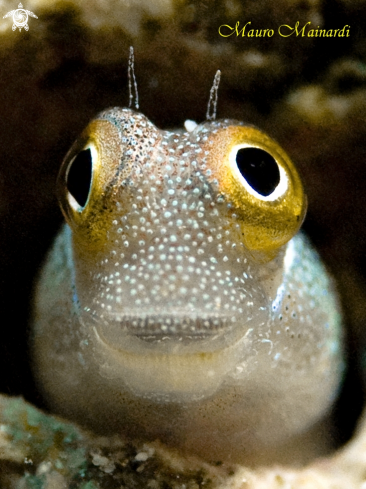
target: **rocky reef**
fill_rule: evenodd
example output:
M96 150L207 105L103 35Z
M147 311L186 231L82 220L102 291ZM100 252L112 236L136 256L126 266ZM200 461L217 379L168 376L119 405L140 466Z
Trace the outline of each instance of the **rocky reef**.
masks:
M283 467L264 467L254 470L236 465L218 464L209 464L193 457L184 456L157 443L134 442L117 436L107 438L94 435L58 418L43 413L20 398L0 396L0 486L9 489L118 489L122 488L130 489L145 487L151 489L265 489L347 489L364 487L366 454L366 424L362 422L354 440L331 457L319 459L303 469Z

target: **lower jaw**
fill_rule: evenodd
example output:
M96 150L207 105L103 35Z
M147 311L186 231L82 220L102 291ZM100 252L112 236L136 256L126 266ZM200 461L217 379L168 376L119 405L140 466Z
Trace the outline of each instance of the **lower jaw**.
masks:
M250 349L250 330L234 343L211 351L199 351L195 345L196 351L190 353L186 347L182 350L163 352L154 350L151 344L148 348L141 348L135 352L130 349L116 349L108 343L94 327L95 350L101 376L120 382L137 396L162 399L168 402L184 402L198 400L209 396L216 392L223 383L228 374L233 371L237 365L244 362L246 354Z

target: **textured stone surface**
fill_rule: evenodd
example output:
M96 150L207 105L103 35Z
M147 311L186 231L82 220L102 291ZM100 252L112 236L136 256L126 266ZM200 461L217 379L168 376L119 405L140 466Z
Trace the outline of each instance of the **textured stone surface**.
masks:
M321 459L302 469L279 467L264 467L255 471L239 466L211 465L194 458L182 457L177 453L156 443L128 442L116 436L110 438L98 437L62 420L43 413L21 399L0 396L0 486L9 489L110 489L146 487L152 489L304 489L354 489L363 487L365 480L364 468L366 460L366 428L363 422L357 436L349 445L328 459Z

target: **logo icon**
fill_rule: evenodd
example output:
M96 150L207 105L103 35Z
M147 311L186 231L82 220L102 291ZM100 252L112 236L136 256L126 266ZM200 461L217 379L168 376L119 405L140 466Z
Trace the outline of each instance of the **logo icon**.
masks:
M5 18L12 16L13 18L13 23L12 30L14 31L18 26L20 32L23 27L27 32L29 30L28 21L28 16L34 17L34 18L38 19L38 17L32 12L28 10L23 9L23 5L19 2L18 9L10 11L2 17Z

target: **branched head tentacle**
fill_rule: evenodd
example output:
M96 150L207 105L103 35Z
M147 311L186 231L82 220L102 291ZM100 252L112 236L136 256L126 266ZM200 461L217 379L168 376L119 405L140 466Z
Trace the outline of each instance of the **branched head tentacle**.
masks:
M210 90L210 94L206 115L206 120L214 120L216 119L216 115L218 96L218 90L220 82L221 75L221 71L217 69L217 71L214 78L213 84Z

